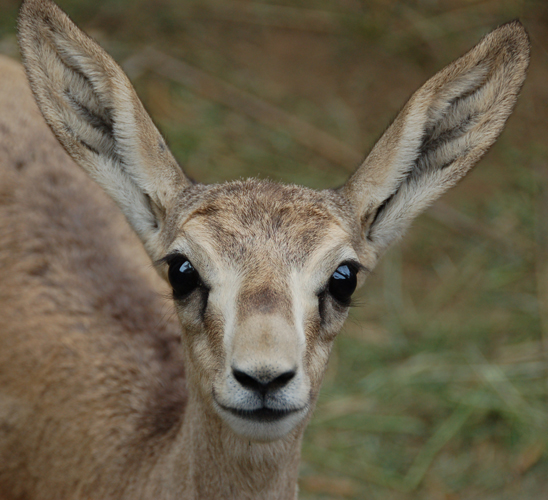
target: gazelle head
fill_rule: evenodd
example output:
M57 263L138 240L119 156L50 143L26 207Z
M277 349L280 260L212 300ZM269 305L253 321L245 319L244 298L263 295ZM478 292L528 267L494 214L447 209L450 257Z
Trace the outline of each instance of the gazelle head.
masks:
M307 416L317 394L332 342L346 317L351 295L367 270L360 262L354 239L358 228L348 207L335 192L317 192L298 187L251 180L214 186L193 186L178 193L175 209L166 222L165 251L157 266L171 284L182 325L189 357L189 375L205 400L209 402L238 434L255 439L272 439L283 436Z
M415 216L466 174L496 140L513 108L524 79L529 57L528 35L518 22L507 23L484 38L477 46L429 80L412 97L354 175L338 190L314 191L306 188L253 180L207 186L190 181L174 159L121 69L100 47L77 28L51 0L25 0L20 16L19 37L30 84L44 117L65 149L115 200L142 241L160 275L170 284L181 325L190 390L208 411L243 438L264 441L277 439L302 429L315 403L333 340L345 320L352 295L392 241L401 236Z

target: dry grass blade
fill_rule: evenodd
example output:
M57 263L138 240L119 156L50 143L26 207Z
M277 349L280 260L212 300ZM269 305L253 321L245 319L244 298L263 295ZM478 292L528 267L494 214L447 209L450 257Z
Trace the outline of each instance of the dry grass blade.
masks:
M494 18L492 6L499 0L490 0L476 4L472 3L449 10L440 14L432 15L425 15L418 9L410 7L403 2L401 6L401 12L404 18L408 21L404 30L397 30L392 36L401 36L410 31L427 42L431 43L442 37L447 37L449 33L461 32L465 30L471 30L483 26L488 26L493 23Z
M470 365L489 387L490 386L505 404L510 412L514 414L517 418L522 419L526 425L531 425L540 428L545 427L547 420L544 410L533 406L527 402L516 386L509 379L502 368L487 361L478 349L472 349L471 354L473 364Z
M340 140L300 119L242 90L184 62L151 48L147 48L140 54L126 61L123 68L134 75L140 71L151 70L163 77L176 82L189 88L203 97L220 103L243 114L264 125L290 133L294 140L336 164L348 167L349 165L356 166L362 161L363 155L357 152Z
M199 6L201 7L195 17L202 17L218 21L252 24L256 24L273 28L289 29L307 31L324 34L336 33L340 31L342 22L350 16L299 7L263 4L258 2L224 1L209 1Z
M349 479L317 475L304 477L300 481L300 486L308 492L320 494L327 494L339 497L354 497L360 486L356 482Z
M512 344L507 346L503 346L499 351L499 354L497 358L500 364L514 364L539 361L545 363L548 359L547 354L543 348L541 341L534 341L532 342L523 342L519 344Z
M332 417L328 416L315 418L311 424L312 427L334 428L340 430L348 429L353 430L359 429L361 432L384 433L406 434L419 436L424 434L425 430L424 424L417 418L394 415L376 415L361 413L356 413L347 415Z
M461 429L473 412L472 408L463 406L459 406L449 418L441 424L435 432L423 447L416 458L402 482L402 489L405 491L413 491L419 486L433 461L439 452Z
M436 354L428 353L417 354L395 368L389 367L374 371L362 380L360 384L366 394L376 393L388 386L397 386L401 391L406 387L421 384L483 384L495 389L496 393L504 392L504 400L508 398L507 393L511 392L512 404L522 409L527 408L527 404L522 402L522 397L515 387L506 387L514 380L538 380L544 376L545 368L545 362L541 353L534 357L524 359L520 357L513 359L506 357L497 363L490 363L478 352L474 351L473 359L466 360L460 356L456 356L452 353L442 352ZM513 349L519 353L524 350L517 344Z
M473 219L442 202L437 201L428 212L430 217L458 233L473 235L483 238L487 237L492 240L500 244L505 248L516 248L520 250L525 250L525 243L515 238L512 238L500 231L498 231L492 227L477 220Z
M403 477L399 474L373 464L362 461L356 464L355 461L347 460L346 463L350 463L355 466L360 472L358 475L341 466L341 464L333 453L319 446L311 445L309 447L310 451L308 461L317 464L323 468L327 468L347 477L352 476L355 480L363 482L365 480L370 483L400 491L404 489L403 482Z

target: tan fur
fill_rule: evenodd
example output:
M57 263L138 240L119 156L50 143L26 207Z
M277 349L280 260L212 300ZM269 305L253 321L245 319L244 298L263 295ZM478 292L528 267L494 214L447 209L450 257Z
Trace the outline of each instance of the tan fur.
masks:
M328 285L340 264L355 261L360 285L389 243L402 234L412 218L466 173L495 140L512 109L526 72L529 41L518 22L500 27L464 56L431 79L414 95L364 163L341 190L317 192L306 188L251 180L208 186L190 182L176 163L120 68L49 0L26 0L21 10L19 38L33 94L56 137L48 129L33 102L20 65L0 57L0 381L0 496L2 500L23 499L295 499L301 440L316 401L332 343L347 314L347 306L335 300ZM200 277L200 285L184 298L169 299L168 270L174 254L188 259ZM241 416L261 408L285 412L283 418L270 421ZM250 375L254 384L278 383L261 394L247 386ZM132 232L117 207L73 161L102 186L125 215Z
M0 128L1 139L0 158L0 302L0 493L7 498L75 498L75 490L84 498L104 490L98 482L108 474L119 478L109 496L125 489L129 468L142 473L151 467L150 461L172 428L178 426L186 399L178 331L171 305L160 298L168 291L152 270L149 259L117 208L64 152L45 125L29 92L21 65L1 57Z

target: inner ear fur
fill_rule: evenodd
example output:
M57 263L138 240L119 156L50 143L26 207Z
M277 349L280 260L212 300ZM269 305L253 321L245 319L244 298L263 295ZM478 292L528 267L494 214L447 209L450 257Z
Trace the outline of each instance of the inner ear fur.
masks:
M444 192L458 182L486 152L501 132L514 107L518 95L524 81L529 60L529 40L525 30L518 20L500 27L489 34L467 53L446 67L425 83L410 99L374 147L362 165L341 189L341 193L353 207L360 222L363 240L372 245L379 256L393 240L401 236L412 220Z

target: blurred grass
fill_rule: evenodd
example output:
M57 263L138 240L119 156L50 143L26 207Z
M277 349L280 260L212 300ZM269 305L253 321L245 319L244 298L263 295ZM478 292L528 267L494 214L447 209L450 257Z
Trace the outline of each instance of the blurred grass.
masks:
M239 101L227 106L226 84L332 136L356 156L364 155L412 91L437 70L461 54L493 27L519 16L532 36L533 57L529 75L516 111L498 143L472 174L416 223L403 243L392 249L360 293L347 325L336 342L317 410L305 437L301 475L301 499L435 499L548 499L548 150L548 4L543 0L370 0L233 1L225 0L59 0L59 4L124 65L146 52L148 45L208 74L221 89L221 98L213 98L211 89L182 85L147 69L134 73L137 90L190 176L209 183L247 176L265 177L322 188L341 184L358 162L338 160L336 155L323 155L289 130L252 118ZM18 1L0 0L0 51L15 55L14 30Z

